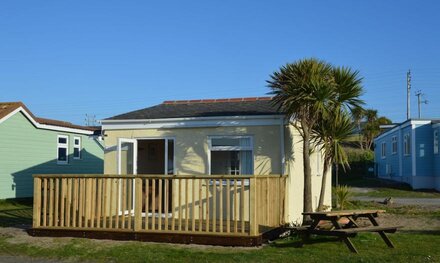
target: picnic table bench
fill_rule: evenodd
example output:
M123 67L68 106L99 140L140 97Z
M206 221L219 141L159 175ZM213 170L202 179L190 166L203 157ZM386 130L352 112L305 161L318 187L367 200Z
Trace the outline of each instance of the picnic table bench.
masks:
M359 253L349 238L354 237L361 232L374 232L378 233L387 245L387 246L394 249L394 245L385 233L395 233L400 226L379 226L379 225L376 219L380 213L384 213L386 210L342 210L340 211L307 212L302 215L308 215L312 220L311 226L302 227L295 229L302 234L303 239L308 238L311 234L329 236L335 236L340 238L353 253ZM357 221L360 218L367 218L371 224L370 226L360 227ZM331 222L330 229L321 228L319 223L324 221L328 221ZM345 218L348 223L341 223L340 220Z

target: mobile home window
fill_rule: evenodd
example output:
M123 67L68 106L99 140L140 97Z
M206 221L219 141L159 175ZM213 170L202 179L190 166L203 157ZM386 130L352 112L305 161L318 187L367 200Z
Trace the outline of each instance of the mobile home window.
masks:
M79 137L74 137L74 141L73 158L76 159L81 159L81 138Z
M392 139L392 153L395 154L397 153L397 136L393 136Z
M410 155L411 151L411 141L410 136L409 134L405 134L404 137L404 155Z
M386 154L386 144L384 141L381 145L381 157L384 158L385 158Z
M435 130L433 135L434 141L433 143L434 147L434 154L438 154L439 152L439 134L438 130Z
M67 164L68 162L68 136L60 135L57 138L57 163L60 164Z

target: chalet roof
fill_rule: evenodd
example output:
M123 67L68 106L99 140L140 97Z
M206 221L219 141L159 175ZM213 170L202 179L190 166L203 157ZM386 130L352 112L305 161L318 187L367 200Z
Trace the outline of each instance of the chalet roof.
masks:
M40 124L42 124L61 127L68 128L78 129L90 131L95 131L100 130L100 127L91 127L72 124L73 123L63 121L43 118L37 117L21 102L0 102L0 120L7 116L14 111L19 108L22 107L24 111L26 111L34 120Z
M106 119L107 120L120 120L143 119L181 118L190 117L204 117L227 116L240 116L263 115L282 115L283 113L279 112L277 107L272 104L272 97L253 97L251 98L210 99L192 100L163 101L163 103L150 107L114 116Z

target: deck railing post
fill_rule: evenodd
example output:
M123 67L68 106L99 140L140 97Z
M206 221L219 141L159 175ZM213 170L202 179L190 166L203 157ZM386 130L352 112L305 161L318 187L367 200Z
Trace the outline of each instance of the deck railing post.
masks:
M249 186L250 191L249 206L249 222L250 226L249 233L250 236L257 236L259 231L258 229L257 214L257 183L256 185L257 181L255 174L248 180L250 181Z
M142 183L142 179L138 177L135 177L135 190L134 219L135 217L134 224L134 231L140 231L142 228ZM145 212L148 213L148 211Z
M34 190L33 209L33 228L37 228L40 227L41 221L41 178L38 177L34 177Z

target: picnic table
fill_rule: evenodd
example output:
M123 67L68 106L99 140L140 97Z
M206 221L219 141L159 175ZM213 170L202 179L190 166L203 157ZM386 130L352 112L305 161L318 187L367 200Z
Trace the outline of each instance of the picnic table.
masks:
M318 235L339 237L353 253L359 253L349 238L354 237L361 232L374 232L378 233L390 249L395 247L386 234L387 233L395 233L400 226L385 226L387 227L380 226L376 219L380 213L384 213L386 210L342 210L340 211L307 212L302 215L308 215L313 220L310 226L300 228L298 231L303 234L303 238L307 238L312 234ZM356 221L361 218L367 218L371 224L370 226L359 226L358 221ZM324 221L330 221L330 228L321 227L320 223ZM344 218L346 222L341 222Z

